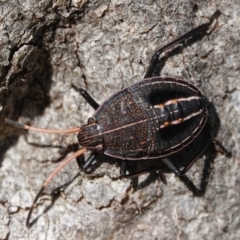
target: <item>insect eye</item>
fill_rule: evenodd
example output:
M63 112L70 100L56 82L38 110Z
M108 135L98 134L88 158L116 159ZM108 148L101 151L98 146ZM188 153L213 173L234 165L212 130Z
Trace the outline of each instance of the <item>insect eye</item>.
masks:
M97 122L95 118L93 117L92 117L88 119L88 124L90 124L88 125L93 124Z

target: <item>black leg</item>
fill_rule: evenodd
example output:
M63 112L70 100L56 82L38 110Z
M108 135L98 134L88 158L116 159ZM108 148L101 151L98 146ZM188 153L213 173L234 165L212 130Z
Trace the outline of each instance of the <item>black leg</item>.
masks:
M128 163L126 160L124 161L123 161L121 166L120 173L121 177L126 178L134 178L144 174L148 173L152 171L156 171L155 167L154 166L144 169L144 170L129 174L126 174Z
M79 88L74 85L71 86L77 91L79 91L83 98L88 102L90 106L96 110L99 106L99 105L90 95L87 91L81 88Z
M212 141L217 151L221 153L226 155L227 157L231 157L231 152L227 151L223 146L220 141L216 140L218 139L213 139Z
M167 158L163 158L163 160L168 167L178 176L184 175L198 159L205 151L209 146L212 142L214 140L210 139L204 146L204 147L199 150L194 157L187 162L185 166L181 169L177 166L175 164L171 159Z
M82 169L85 173L87 169L92 163L95 159L99 153L95 151L93 152L92 153L88 158L84 164L82 168L79 164L80 169L81 167Z
M152 77L152 75L159 59L160 54L161 54L180 44L184 44L187 41L194 38L197 38L206 34L209 29L210 26L217 17L221 14L219 10L217 10L211 17L208 23L203 24L196 28L192 30L163 47L156 51L154 55L152 57L148 68L144 77L145 78L143 79Z
M126 160L121 162L123 163L122 164L120 170L120 174L122 177L126 176L127 166L128 165Z
M78 89L80 93L83 97L91 106L92 107L96 110L99 106L99 105L90 95L87 91L81 88Z
M215 146L216 150L223 154L224 154L228 157L232 156L231 155L231 153L227 151L217 139L209 139L211 140L207 141L203 148L199 150L193 158L187 162L187 164L181 169L177 166L175 164L171 159L167 158L163 158L163 160L168 167L177 175L180 176L185 174L198 159L205 151L209 146L212 142Z

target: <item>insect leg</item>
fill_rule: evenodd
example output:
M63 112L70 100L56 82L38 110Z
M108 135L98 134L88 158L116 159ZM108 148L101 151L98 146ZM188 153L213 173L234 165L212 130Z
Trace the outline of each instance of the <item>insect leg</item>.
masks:
M96 110L99 106L99 105L90 95L87 91L81 88L78 89L78 90L84 99L88 102L90 106Z
M199 150L193 158L188 161L184 167L180 169L178 166L176 166L174 162L169 158L163 158L163 160L168 167L178 176L184 175L198 159L205 151L209 146L212 142L214 140L210 139L204 146L204 147Z
M126 178L134 178L144 174L146 174L154 170L156 170L153 166L148 168L141 171L140 171L133 173L130 174L126 174L127 168L128 165L126 160L124 161L123 161L121 166L120 173L121 177Z
M92 163L99 154L99 153L95 151L93 152L92 153L88 158L84 164L82 168L79 164L80 169L81 167L82 169L85 173L87 169Z
M62 163L51 173L42 186L42 187L36 196L30 208L27 218L26 222L26 226L29 227L30 225L30 220L32 213L32 212L38 201L38 200L41 196L44 190L49 183L56 175L59 171L71 161L75 158L81 155L88 150L85 148L83 148L74 153L73 155L68 158Z
M128 164L126 160L121 162L123 163L122 164L120 170L120 174L122 177L126 176L127 166Z
M215 139L212 140L212 141L217 151L221 153L226 155L227 157L231 157L231 152L230 152L226 149L225 148L221 143L219 140Z
M95 110L99 107L99 105L90 95L87 91L82 88L79 88L73 84L72 83L72 87L77 91L80 92L80 93L84 99L88 102L91 107Z
M209 28L213 22L221 13L218 9L211 17L208 23L203 24L192 30L183 35L165 46L157 50L154 54L151 59L145 75L143 79L152 77L152 75L159 59L159 56L163 53L169 50L178 45L183 44L187 41L194 38L198 38L203 35L206 34L209 29Z

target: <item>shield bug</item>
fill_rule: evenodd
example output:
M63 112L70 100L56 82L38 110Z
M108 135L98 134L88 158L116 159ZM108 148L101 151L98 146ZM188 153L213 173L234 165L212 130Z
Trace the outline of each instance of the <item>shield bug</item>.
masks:
M206 101L199 89L186 81L170 77L151 77L161 54L194 38L207 34L212 24L221 13L217 10L211 17L208 23L203 24L156 51L151 60L143 80L128 87L116 93L99 106L97 102L83 89L79 89L80 93L92 107L96 110L92 117L89 119L87 124L81 127L67 130L55 130L41 129L26 125L7 119L6 123L25 129L48 133L74 133L78 132L78 142L83 147L62 163L50 175L45 182L35 198L31 207L27 218L26 225L29 226L32 211L36 204L44 189L56 174L67 164L72 160L89 150L93 152L82 167L83 172L89 167L99 153L111 156L122 160L121 177L134 177L146 172L147 170L130 174L126 174L126 167L127 161L134 160L142 160L159 159L163 160L176 175L184 174L213 141L223 149L218 141L214 139L209 139L202 148L196 151L196 155L185 164L181 169L167 157L181 150L191 143L202 130L207 120L208 112Z

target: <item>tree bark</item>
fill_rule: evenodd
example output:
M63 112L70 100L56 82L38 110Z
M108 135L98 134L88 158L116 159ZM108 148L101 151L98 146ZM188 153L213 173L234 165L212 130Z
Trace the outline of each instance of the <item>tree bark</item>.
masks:
M28 1L24 3L13 0L1 2L0 47L0 108L1 134L0 157L1 162L0 175L1 180L0 195L0 239L240 239L240 233L240 186L240 121L239 64L240 60L239 27L240 3L229 5L228 1L201 2L197 4L189 0L177 1L90 1ZM210 35L183 47L168 56L164 66L160 66L162 75L182 78L200 88L206 97L212 104L209 115L214 134L231 153L231 158L217 153L212 145L190 170L186 177L178 178L163 165L162 172L166 180L159 180L159 174L141 175L137 180L121 179L119 175L121 161L100 155L88 175L80 172L75 160L56 176L41 198L33 212L30 229L25 227L26 218L33 200L48 175L59 165L60 152L71 144L77 143L76 134L64 135L37 133L15 128L4 123L5 117L43 128L67 129L82 126L95 112L72 86L85 88L100 104L114 93L142 79L154 51L201 24L208 22L209 18L218 9L222 12L216 27ZM160 160L149 163L130 163L130 169L140 168L148 164L158 167ZM195 151L195 145L182 155L186 157Z

